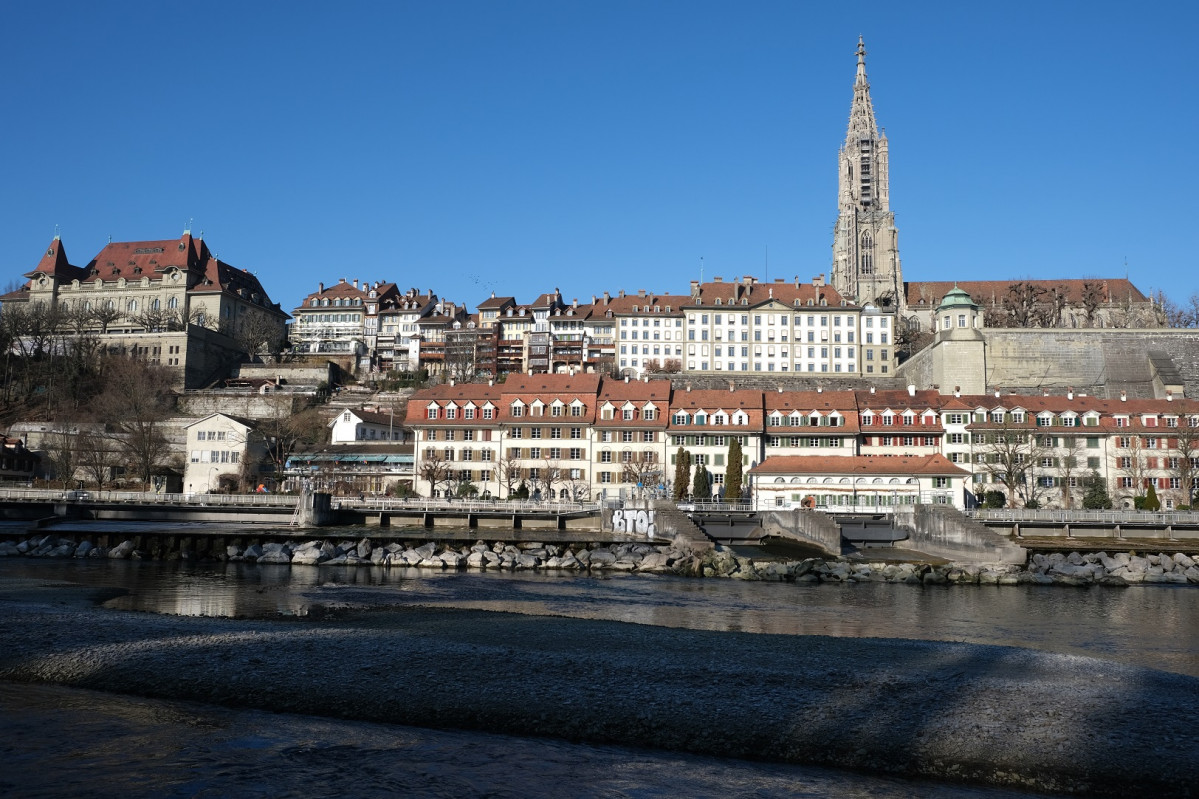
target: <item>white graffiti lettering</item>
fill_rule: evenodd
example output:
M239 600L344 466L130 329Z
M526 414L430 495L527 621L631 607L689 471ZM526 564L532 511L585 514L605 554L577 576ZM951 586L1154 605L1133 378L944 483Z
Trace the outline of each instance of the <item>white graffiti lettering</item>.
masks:
M654 510L629 510L615 509L612 518L613 530L617 532L638 533L653 537L656 533L655 514Z

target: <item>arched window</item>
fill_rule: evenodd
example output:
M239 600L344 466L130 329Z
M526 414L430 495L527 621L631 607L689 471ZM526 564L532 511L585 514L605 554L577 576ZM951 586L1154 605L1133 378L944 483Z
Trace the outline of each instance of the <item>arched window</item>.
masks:
M178 308L178 298L173 296L168 299L167 305L168 309L174 310Z
M872 238L869 232L862 234L860 253L860 273L866 275L873 274L873 245Z
M155 311L161 310L161 303L160 299L156 298L151 301L151 309Z
M127 309L129 313L136 313L138 309L138 304L137 300L130 300L127 304Z

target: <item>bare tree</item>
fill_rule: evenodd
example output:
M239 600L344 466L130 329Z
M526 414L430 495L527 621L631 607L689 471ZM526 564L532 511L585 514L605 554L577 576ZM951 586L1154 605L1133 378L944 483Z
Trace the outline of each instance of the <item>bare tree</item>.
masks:
M269 394L266 400L267 412L257 419L256 434L261 437L276 474L282 475L289 457L301 447L312 447L325 442L328 434L327 426L316 408L309 406L296 409L296 398L288 394Z
M627 453L629 458L622 463L621 482L642 487L656 486L663 481L662 465L659 461L655 452L648 449L641 452L633 453Z
M439 488L444 486L447 491L453 479L452 462L444 460L434 447L427 447L420 459L420 464L418 473L420 480L429 484L431 497L436 495Z
M1013 327L1033 327L1042 320L1042 306L1046 299L1047 291L1042 287L1029 281L1020 281L1011 284L1003 300L1003 305L1007 320L1007 324Z
M1184 501L1180 503L1193 507L1196 491L1199 487L1196 483L1196 479L1199 474L1199 403L1187 401L1179 409L1178 427L1173 431L1175 440L1170 462L1172 472L1179 480Z
M117 449L119 444L110 437L93 430L85 430L77 436L77 449L80 466L98 490L102 490L113 480L121 462L121 456Z
M1149 473L1144 453L1143 439L1137 434L1117 434L1116 441L1117 448L1116 463L1116 471L1122 479L1121 493L1124 498L1133 499L1144 492Z
M1094 327L1098 311L1107 300L1107 291L1104 282L1099 280L1086 280L1082 283L1080 300L1084 314L1084 327Z
M1057 467L1063 508L1070 509L1081 503L1081 493L1076 502L1074 483L1083 484L1080 475L1086 475L1085 463L1082 456L1085 451L1085 439L1077 436L1066 436L1061 439L1061 446L1057 460Z
M165 422L173 408L174 398L172 387L174 376L170 370L138 359L112 357L107 360L104 372L105 390L96 400L97 416L114 432L129 461L130 465L144 486L149 487L154 467L170 453L165 434Z
M506 453L502 453L495 466L496 484L504 486L504 498L509 498L522 478L521 462L518 454L520 449L513 447Z
M91 317L95 325L99 328L101 335L107 334L109 325L121 318L122 313L111 300L104 304L94 308L90 312Z
M43 448L52 467L56 478L61 481L63 489L67 488L81 464L81 455L78 429L70 422L55 422L54 429L44 440Z
M1037 442L1031 428L1005 421L1004 423L979 429L972 438L976 463L983 473L990 475L990 482L1004 485L1009 507L1017 507L1017 500L1035 501L1039 491L1035 481L1038 459L1044 456L1044 450Z

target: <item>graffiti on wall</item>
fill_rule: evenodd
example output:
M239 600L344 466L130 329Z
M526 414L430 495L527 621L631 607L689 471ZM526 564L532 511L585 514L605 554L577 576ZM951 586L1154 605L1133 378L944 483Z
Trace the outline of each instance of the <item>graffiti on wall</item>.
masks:
M651 537L656 533L655 514L654 510L614 509L612 517L613 531L618 532L646 534Z

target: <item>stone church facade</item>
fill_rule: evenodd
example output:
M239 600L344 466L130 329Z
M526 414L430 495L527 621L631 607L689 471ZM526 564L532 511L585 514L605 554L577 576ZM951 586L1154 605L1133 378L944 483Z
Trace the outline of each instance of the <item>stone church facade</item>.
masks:
M838 200L838 216L835 228L831 283L841 295L858 305L872 303L885 310L902 309L904 293L898 246L898 231L889 201L889 148L887 139L876 123L865 66L866 49L860 37L857 52L857 67L846 139L839 153Z

